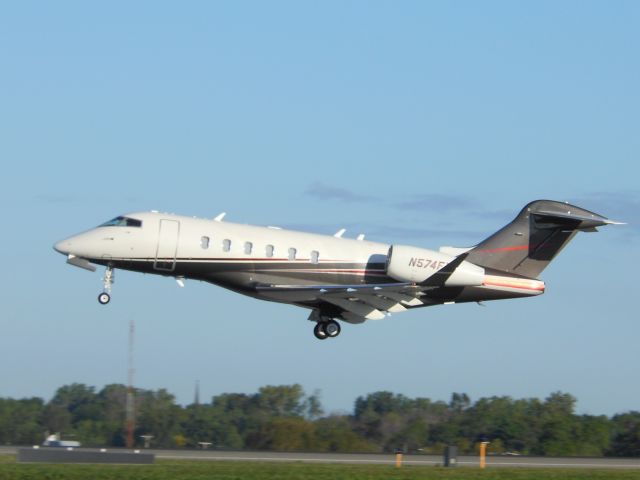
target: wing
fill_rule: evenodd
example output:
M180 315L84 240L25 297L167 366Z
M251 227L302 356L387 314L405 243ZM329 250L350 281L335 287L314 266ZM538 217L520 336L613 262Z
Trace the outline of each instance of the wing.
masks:
M425 292L431 289L440 288L469 254L464 252L421 284L407 283L397 283L345 285L271 285L257 286L256 288L261 297L275 301L285 302L313 308L310 320L320 320L324 317L339 317L350 323L361 323L367 320L376 320L384 318L387 314L401 312L411 308L423 307L443 303L429 298Z
M314 285L308 286L282 285L260 286L255 287L262 298L312 307L314 311L311 318L319 320L321 316L330 317L340 317L349 323L361 323L367 320L383 319L386 313L392 313L404 311L408 308L425 306L431 302L424 303L420 298L424 296L422 287L407 283L394 283L390 284L344 285Z

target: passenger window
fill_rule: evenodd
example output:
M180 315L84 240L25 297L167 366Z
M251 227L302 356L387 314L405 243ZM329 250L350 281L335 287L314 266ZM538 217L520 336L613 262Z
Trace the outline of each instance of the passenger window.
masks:
M244 253L248 255L252 253L252 246L253 246L251 242L245 242L244 247Z
M202 249L207 249L209 248L210 238L207 236L202 236L201 239L200 245Z
M288 259L289 261L293 261L296 259L296 255L297 251L295 248L289 248L288 253Z
M265 249L265 252L266 256L270 258L273 257L274 253L274 246L272 245L267 245Z
M319 258L319 252L317 251L312 251L310 256L311 262L311 263L316 264L318 264Z
M224 239L223 242L223 251L225 252L229 252L231 248L231 240L229 239Z

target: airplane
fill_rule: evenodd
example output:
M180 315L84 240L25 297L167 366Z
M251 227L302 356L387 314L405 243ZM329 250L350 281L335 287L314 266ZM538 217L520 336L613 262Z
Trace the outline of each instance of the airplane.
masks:
M568 203L539 199L526 205L510 223L471 248L441 247L436 251L414 246L369 242L361 234L355 239L343 238L344 228L332 236L226 222L223 213L211 220L150 211L118 216L92 229L56 243L53 248L67 257L67 263L91 271L99 264L106 267L99 303L109 304L115 268L172 277L183 287L186 279L205 281L257 299L290 304L311 310L308 319L316 323L312 333L320 340L337 337L342 330L338 320L353 324L382 319L391 314L426 306L538 296L545 291L545 283L537 278L549 263L578 232L594 232L601 226L620 223Z

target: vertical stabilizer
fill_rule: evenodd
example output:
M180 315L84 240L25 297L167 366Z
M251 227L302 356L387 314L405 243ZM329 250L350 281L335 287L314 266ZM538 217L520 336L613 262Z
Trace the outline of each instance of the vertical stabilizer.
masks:
M579 231L596 231L596 227L612 223L604 217L576 206L561 202L545 200L538 200L527 204L513 221L480 243L470 251L467 260L477 265L517 274L532 278L536 278L550 262Z

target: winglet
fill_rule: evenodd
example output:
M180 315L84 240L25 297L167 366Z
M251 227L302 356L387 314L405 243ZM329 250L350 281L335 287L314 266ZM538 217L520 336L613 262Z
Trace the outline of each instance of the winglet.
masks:
M334 234L334 237L338 238L342 238L342 236L346 231L346 229L344 228L342 228Z
M214 218L214 221L219 222L221 222L226 215L226 212L222 212Z

